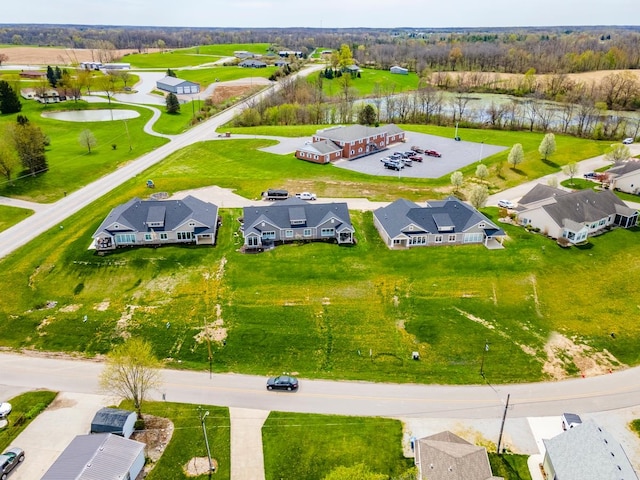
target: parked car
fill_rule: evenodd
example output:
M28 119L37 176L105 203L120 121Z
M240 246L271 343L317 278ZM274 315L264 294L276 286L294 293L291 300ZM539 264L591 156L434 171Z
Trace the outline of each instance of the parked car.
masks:
M628 138L626 138L621 142L626 145L631 144L634 142L634 138L630 137Z
M409 158L413 161L418 162L422 162L423 160L423 158L419 155L413 154L415 155L410 156Z
M394 152L389 156L394 159L398 159L398 160L403 158L403 154L400 152Z
M283 375L275 377L269 378L267 382L267 389L272 390L277 389L291 391L297 389L299 385L298 380L294 377L286 375Z
M0 419L4 419L5 418L10 414L12 410L12 406L10 403L4 402L0 402Z
M425 150L424 153L429 156L436 157L440 158L442 155L438 152L434 150Z
M385 161L384 166L385 168L398 171L404 168L404 164L397 160L390 160L386 162Z
M402 152L403 159L404 158L408 158L415 154L416 153L412 151L408 151L406 152Z
M583 175L583 177L586 179L593 179L597 178L597 174L594 172L588 172Z
M504 208L511 209L515 208L515 204L508 200L502 199L498 201L498 206Z
M403 162L405 166L412 167L413 163L411 159L409 158L403 158L402 161Z
M317 198L315 193L307 192L300 192L302 193L297 193L296 192L295 197L300 199L303 200L316 200Z
M421 148L417 146L413 146L412 145L411 150L417 153L424 153L424 149Z
M9 473L18 465L23 461L25 456L24 451L20 448L15 447L11 447L0 456L0 477L2 480L6 480Z
M272 201L279 200L286 200L289 196L288 191L284 190L269 189L261 194L262 198L266 200Z

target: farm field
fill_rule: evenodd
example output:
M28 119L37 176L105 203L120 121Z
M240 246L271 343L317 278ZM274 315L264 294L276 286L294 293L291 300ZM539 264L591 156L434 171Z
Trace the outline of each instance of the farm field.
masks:
M146 196L143 184L137 177L66 221L63 229L51 230L0 262L4 295L0 302L0 335L3 347L76 352L89 356L106 352L128 335L141 335L152 343L158 356L181 368L205 368L208 354L202 331L215 331L214 370L261 374L290 371L305 377L427 383L477 383L485 343L492 345L483 369L491 383L530 381L596 373L639 363L640 327L633 321L636 307L625 300L632 297L639 245L636 230L616 230L591 240L585 247L563 250L544 237L504 224L509 239L504 250L489 251L479 246L429 248L400 251L386 250L372 224L372 213L351 212L358 243L351 248L325 244L292 244L258 255L240 254L239 210L224 210L216 248L174 247L122 250L100 258L87 249L93 232L111 208L136 196ZM253 150L270 142L259 140L200 143L176 153L143 174L154 179L158 190L175 191L216 184L255 199L267 187L285 187L291 190L315 190L322 196L365 195L388 200L402 197L418 200L442 197L446 182L403 181L369 177ZM421 362L411 361L412 351L420 351ZM567 273L585 283L567 283ZM495 221L498 209L485 209Z

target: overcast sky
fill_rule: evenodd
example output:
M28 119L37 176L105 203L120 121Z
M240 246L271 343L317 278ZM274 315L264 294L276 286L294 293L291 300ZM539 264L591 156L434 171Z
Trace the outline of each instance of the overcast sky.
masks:
M219 27L305 27L328 28L363 27L473 27L575 25L638 25L640 21L639 0L443 0L243 0L31 0L25 2L5 0L0 9L0 23L39 23L64 24L162 26Z

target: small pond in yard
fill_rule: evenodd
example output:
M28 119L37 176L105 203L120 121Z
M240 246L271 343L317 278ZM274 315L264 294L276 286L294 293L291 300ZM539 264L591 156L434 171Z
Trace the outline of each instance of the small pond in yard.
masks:
M140 117L140 112L132 110L115 110L101 109L99 110L62 111L54 112L43 112L42 117L63 121L80 122L96 122L122 120Z

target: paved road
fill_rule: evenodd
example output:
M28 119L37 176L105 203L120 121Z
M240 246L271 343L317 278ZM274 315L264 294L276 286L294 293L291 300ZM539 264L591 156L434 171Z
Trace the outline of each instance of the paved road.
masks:
M166 400L194 404L212 404L239 408L314 413L414 418L462 418L466 419L501 418L507 393L511 395L509 418L558 415L565 411L599 412L636 406L640 397L640 368L634 368L597 377L554 382L500 386L481 385L475 386L453 386L377 384L365 382L339 382L302 379L298 393L275 393L266 391L264 377L233 374L215 374L210 377L206 372L163 370L164 386L162 392L154 392L153 397L158 400L165 394ZM98 377L103 365L94 361L36 357L5 353L0 353L0 369L3 373L1 390L14 391L21 388L42 388L75 393L99 393Z
M46 231L58 225L64 227L64 220L81 209L93 202L123 183L141 173L151 166L159 162L174 152L196 142L218 138L214 130L231 120L246 107L249 101L245 101L204 122L184 133L171 138L170 142L146 154L75 192L52 204L50 208L42 209L23 221L0 233L0 259L6 256L21 246L27 243ZM252 98L253 102L279 89L281 85L276 83ZM307 75L320 69L323 65L315 65L301 71L297 75Z

